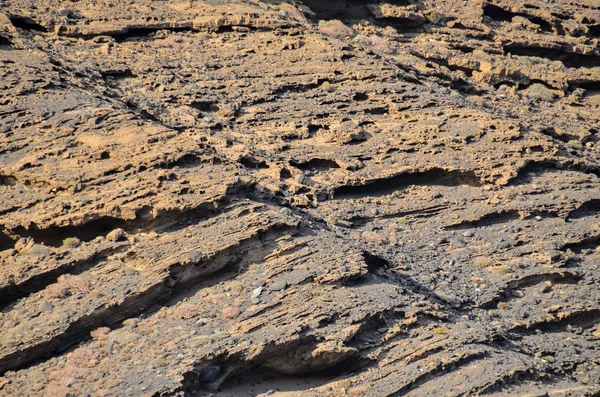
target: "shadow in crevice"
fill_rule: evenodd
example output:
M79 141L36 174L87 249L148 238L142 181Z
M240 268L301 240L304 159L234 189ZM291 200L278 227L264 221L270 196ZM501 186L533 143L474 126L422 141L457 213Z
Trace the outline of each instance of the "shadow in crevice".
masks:
M348 186L341 186L334 191L334 199L355 199L365 197L376 197L390 194L398 190L404 189L410 186L457 186L466 185L476 187L482 186L482 182L473 171L450 170L446 170L439 168L434 168L430 170L419 172L406 172L395 176L373 180L360 185Z
M366 19L372 15L367 6L370 4L379 4L378 0L332 0L328 1L318 0L303 0L303 3L311 9L316 15L318 19L328 20L333 19L338 19L355 20ZM399 6L408 6L412 4L419 4L418 0L388 0L383 3Z
M506 55L510 54L520 56L536 57L548 59L554 61L561 61L567 68L592 68L597 66L600 62L600 56L596 55L586 55L555 48L545 48L533 45L528 45L515 43L504 46L504 54Z
M506 10L498 6L490 4L486 4L483 6L484 16L498 22L511 22L514 17L519 16L524 17L536 24L540 26L543 31L551 33L553 32L553 25L547 21L539 17L534 16L529 14L521 13L515 13L511 11Z
M26 17L16 16L11 16L10 19L11 22L14 27L19 29L36 31L41 32L48 32L48 29L41 25L36 23L31 19Z

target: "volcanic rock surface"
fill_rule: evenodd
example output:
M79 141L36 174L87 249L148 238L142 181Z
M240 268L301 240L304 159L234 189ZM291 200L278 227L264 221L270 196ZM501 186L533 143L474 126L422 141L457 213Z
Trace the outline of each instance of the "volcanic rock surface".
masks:
M9 396L405 396L600 396L600 3L596 0L393 0L385 1L129 0L0 0L0 396Z

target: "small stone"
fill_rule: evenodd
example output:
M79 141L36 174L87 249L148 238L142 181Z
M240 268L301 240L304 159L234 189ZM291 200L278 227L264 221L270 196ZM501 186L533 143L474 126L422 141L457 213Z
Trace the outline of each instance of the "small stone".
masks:
M116 242L120 240L125 236L125 232L123 229L119 228L117 228L107 234L106 239L110 241Z
M464 233L463 231L463 236L466 237L473 237L474 235L475 234L471 231L465 231Z
M237 308L233 307L230 306L223 309L221 313L221 317L223 320L232 319L238 316L239 315L239 311Z
M40 310L45 312L49 312L51 313L53 311L54 307L52 304L45 300L41 302L40 306Z
M252 304L256 305L261 303L262 302L260 298L256 297L251 297L250 301L251 301Z
M70 15L69 14L72 12L67 8L62 7L59 11L58 10L59 15L66 17Z
M458 248L462 248L466 247L466 243L464 240L455 238L453 239L451 239L450 242L452 246Z
M294 177L296 178L294 178L297 183L301 184L303 183L305 178L304 175L305 174L299 174Z
M258 287L252 291L251 296L253 298L258 298L261 294L263 290L263 288L262 287Z
M553 263L559 262L562 258L563 257L561 252L557 251L552 251L548 252L547 256L550 262Z
M177 353L177 357L181 359L185 358L184 357L184 354L183 353L179 353L178 355Z
M204 257L202 253L198 250L193 250L188 253L188 257L191 262L196 263L200 262L203 258Z
M498 248L503 249L507 249L511 247L512 247L513 244L509 241L502 241L498 243Z
M288 208L284 207L280 209L280 213L287 216L291 216L292 215L292 211Z
M461 306L461 304L460 299L440 289L436 290L434 290L434 294L441 300L450 304L452 307L457 308Z
M380 213L379 212L377 208L372 208L371 210L371 214L372 216L376 216Z

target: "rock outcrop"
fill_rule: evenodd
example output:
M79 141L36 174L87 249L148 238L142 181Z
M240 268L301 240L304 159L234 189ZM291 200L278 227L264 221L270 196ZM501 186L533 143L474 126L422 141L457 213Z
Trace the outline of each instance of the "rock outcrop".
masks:
M0 0L0 279L0 396L15 396L435 396L592 396L600 394L600 227L600 6L596 0L565 1L453 0L360 1L150 0Z

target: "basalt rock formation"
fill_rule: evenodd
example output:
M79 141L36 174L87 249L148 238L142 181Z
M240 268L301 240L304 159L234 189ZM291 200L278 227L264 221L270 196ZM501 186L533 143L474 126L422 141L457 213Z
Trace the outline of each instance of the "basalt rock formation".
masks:
M0 0L0 396L8 396L424 396L596 396L600 394L600 7L598 0L391 0L387 1L247 0Z

